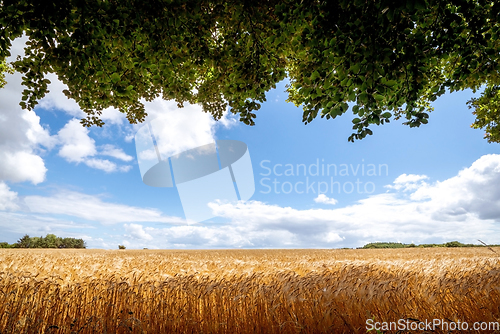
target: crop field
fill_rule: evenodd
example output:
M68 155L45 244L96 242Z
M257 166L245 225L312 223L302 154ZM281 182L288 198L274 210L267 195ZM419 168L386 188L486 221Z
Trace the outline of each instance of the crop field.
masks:
M367 333L367 322L404 322L410 325L441 318L448 322L489 323L500 322L500 249L472 248L321 250L213 250L207 251L139 250L76 250L0 249L0 333L283 333ZM491 329L480 332L492 333L500 331ZM394 329L380 332L398 332ZM435 332L448 332L439 328Z

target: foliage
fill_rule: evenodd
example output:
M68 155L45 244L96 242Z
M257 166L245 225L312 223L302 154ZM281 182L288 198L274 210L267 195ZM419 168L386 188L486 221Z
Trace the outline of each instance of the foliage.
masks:
M345 113L352 106L354 132L348 140L360 139L372 134L370 126L383 124L402 117L411 128L428 122L431 102L448 90L478 89L484 85L487 89L480 100L470 100L477 118L474 127L485 129L488 141L500 141L500 129L496 124L499 116L497 90L499 85L500 51L499 2L480 0L338 0L334 1L290 0L221 1L129 0L50 1L6 0L0 9L0 61L8 55L11 41L25 32L29 39L25 57L14 63L14 68L24 74L23 108L32 109L46 93L49 81L44 74L55 73L68 87L64 95L75 100L87 115L82 124L102 126L101 111L108 107L114 107L125 113L132 124L143 121L146 115L142 101L160 97L176 100L181 107L185 102L202 104L204 111L219 119L228 106L246 124L252 125L266 93L287 75L290 83L287 89L290 101L304 107L303 120L307 124L317 117L335 118Z
M17 248L87 248L84 239L68 238L64 238L58 237L53 234L48 234L44 237L30 237L26 234L20 239L13 246Z
M500 86L487 86L480 98L473 98L467 102L470 108L475 108L473 113L476 117L476 121L471 126L477 129L480 128L485 128L486 130L485 138L490 142L500 142L500 97L498 93Z
M5 76L6 73L12 74L14 73L14 69L4 60L1 62L0 63L0 88L2 88L4 87L6 83Z
M118 248L121 249L126 249L126 246L122 245L118 245Z

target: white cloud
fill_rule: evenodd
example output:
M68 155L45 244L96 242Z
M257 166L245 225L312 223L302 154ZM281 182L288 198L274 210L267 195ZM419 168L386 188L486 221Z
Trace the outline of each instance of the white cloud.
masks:
M325 237L324 240L325 242L330 243L335 243L343 240L345 238L340 237L337 233L332 232L328 232Z
M218 126L227 127L231 127L238 123L234 118L226 114L221 120L215 121L210 114L203 112L200 105L193 105L185 103L183 108L178 108L176 102L172 101L166 101L158 98L151 102L143 101L148 115L145 122L154 120L153 124L153 131L162 157L166 158L186 150L194 148L211 143L215 142L215 132ZM145 124L133 125L136 131Z
M92 168L99 169L109 173L117 171L127 172L132 166L117 166L117 164L106 159L93 158L99 155L110 156L125 161L130 161L134 159L123 152L123 150L112 145L108 144L101 146L99 152L96 147L95 140L89 136L89 130L81 125L77 119L71 119L58 133L59 142L62 146L59 151L59 155L69 162L79 163L83 163Z
M338 202L336 199L327 197L325 194L320 194L313 200L317 203L329 204L334 205L338 203Z
M114 163L108 160L102 159L96 159L93 158L85 160L85 164L90 167L93 168L105 171L105 172L109 173L113 172L117 170L117 165Z
M47 169L42 158L39 156L28 151L23 151L21 150L12 152L6 151L0 152L0 179L15 182L31 181L35 185L44 181Z
M108 145L103 145L100 150L100 155L110 156L120 160L128 162L133 160L132 156L128 155L120 148L116 148L115 146L107 144Z
M64 191L50 197L42 196L25 196L24 201L29 208L31 212L47 214L61 214L81 218L106 224L126 223L135 222L157 222L162 223L185 224L186 220L176 217L165 216L158 209L152 209L136 207L102 201L99 197L93 196L71 191Z
M18 203L17 205L18 199L18 194L15 192L11 191L9 187L3 182L0 181L0 210L18 210L19 208Z
M474 215L481 219L492 219L496 221L500 221L500 183L500 155L492 154L483 156L474 162L471 166L460 171L457 176L453 177L442 182L438 182L432 185L425 184L418 188L410 197L416 201L425 201L427 208L432 211L435 218L446 220L460 220L467 219L467 215Z
M124 227L126 231L130 234L130 236L136 239L143 240L152 240L153 238L151 235L145 232L142 225L136 224L125 224Z
M123 165L125 166L120 166L119 169L119 171L123 172L127 172L131 170L132 168L132 166L130 165Z
M153 131L161 154L164 159L168 157L186 150L210 143L214 142L214 120L210 115L203 113L200 106L186 104L184 108L178 109L173 101L156 100L153 102L146 103L147 111L149 115L147 120L154 119L153 126Z
M407 191L411 191L416 189L420 187L426 183L422 180L425 180L429 178L425 175L405 174L403 174L398 177L395 180L393 185L387 185L384 187L391 189Z
M88 156L94 156L97 152L95 145L95 141L88 135L89 131L87 128L83 127L77 119L72 119L57 133L62 146L58 154L69 162L74 162L79 163L84 161Z
M23 110L19 105L22 95L23 88L21 84L22 80L20 72L13 74L6 74L7 85L0 90L0 180L8 180L14 182L20 182L27 181L37 184L44 181L47 169L41 156L45 149L51 149L55 143L55 138L50 136L49 131L41 126L40 119L33 111ZM15 60L16 56L24 54L23 49L27 38L20 38L15 40L12 44L11 52L12 56L8 58L8 61Z
M121 125L125 122L129 122L126 118L125 114L114 108L108 108L102 111L101 119L106 123L104 124L110 124Z

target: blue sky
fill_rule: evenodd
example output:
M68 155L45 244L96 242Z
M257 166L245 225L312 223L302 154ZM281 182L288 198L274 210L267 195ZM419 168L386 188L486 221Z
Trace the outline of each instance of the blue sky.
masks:
M232 202L221 199L210 204L214 218L200 222L186 220L177 188L156 188L142 183L136 152L134 136L143 125L130 125L122 114L114 110L106 110L102 116L107 125L101 128L83 128L78 121L84 116L75 103L61 93L65 86L51 75L50 92L33 112L22 110L18 104L21 98L20 74L7 75L8 84L0 93L0 241L14 242L23 235L38 236L53 233L59 236L84 238L89 248L117 248L118 243L133 248L323 248L358 247L370 242L387 241L423 243L448 241L500 243L500 145L485 142L482 131L469 128L475 118L465 104L474 94L470 91L447 94L436 101L427 125L411 129L398 121L372 128L374 135L353 143L346 141L351 132L352 113L334 120L318 119L307 125L302 124L302 109L286 102L285 81L268 93L268 100L257 113L256 126L248 127L229 114L217 123L197 105L178 109L174 102L157 100L145 105L150 119L162 119L162 153L168 156L220 140L239 140L247 145L255 180L255 192L248 201ZM16 40L12 54L20 53L22 43ZM331 175L321 174L322 167L327 169L330 164ZM319 176L315 172L316 164L319 168Z

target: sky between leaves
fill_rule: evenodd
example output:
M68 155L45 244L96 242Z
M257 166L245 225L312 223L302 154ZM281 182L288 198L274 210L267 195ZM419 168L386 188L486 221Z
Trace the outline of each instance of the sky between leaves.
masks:
M89 247L116 249L119 243L131 248L325 248L358 247L370 242L383 241L423 243L457 241L500 244L500 145L485 142L482 131L469 128L474 118L465 103L474 94L469 91L447 94L436 101L428 125L413 130L396 121L373 129L374 135L352 144L347 141L352 125L347 117L333 120L318 119L307 125L301 124L302 110L286 102L285 81L268 94L268 100L257 113L256 127L246 126L230 115L217 122L193 104L179 110L174 102L157 100L145 104L149 120L160 118L165 122L161 136L166 154L174 154L221 139L241 140L248 145L255 179L255 193L249 201L232 203L223 200L211 202L210 207L216 217L199 223L186 221L177 188L151 188L142 182L133 138L142 124L130 125L122 114L114 110L106 110L102 117L106 124L103 128L83 128L78 121L84 116L75 103L61 94L65 86L52 75L50 91L33 113L19 107L22 89L20 74L7 75L8 84L0 93L0 241L15 242L23 235L38 236L53 233L59 236L83 238ZM15 40L12 55L21 54L23 41Z

